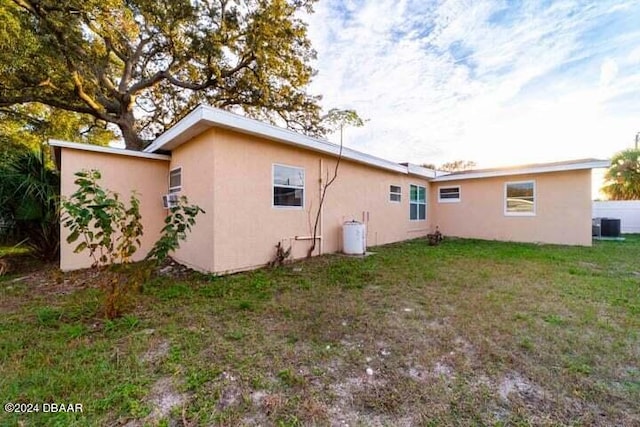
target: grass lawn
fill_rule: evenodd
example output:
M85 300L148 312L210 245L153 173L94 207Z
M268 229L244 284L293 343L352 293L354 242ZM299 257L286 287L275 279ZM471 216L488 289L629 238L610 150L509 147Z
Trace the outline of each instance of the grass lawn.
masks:
M37 283L20 273L0 278L0 397L7 402L82 404L83 413L0 414L0 425L190 425L601 425L640 426L640 236L635 235L622 242L598 242L591 248L531 245L468 240L448 240L434 248L421 239L375 248L376 255L361 259L333 255L295 263L276 269L219 277L196 274L158 276L145 285L136 307L126 316L112 322L100 318L100 294L92 285L90 271L72 287L64 285L75 276L48 271Z

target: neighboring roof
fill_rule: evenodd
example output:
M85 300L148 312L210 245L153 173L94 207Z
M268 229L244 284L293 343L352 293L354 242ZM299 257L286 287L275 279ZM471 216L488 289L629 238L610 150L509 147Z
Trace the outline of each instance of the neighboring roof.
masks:
M120 155L144 158L158 160L170 160L171 156L160 154L156 154L110 147L80 143L76 143L51 139L47 142L51 147L56 147L73 149L103 153Z
M600 168L607 168L610 164L609 160L589 159L581 159L577 160L549 163L532 164L500 168L480 169L457 172L438 177L432 180L435 182L449 181L465 179L472 179L494 177L516 175L545 173L576 170Z
M406 167L408 174L410 174L419 176L430 179L434 178L438 176L438 171L434 170L435 169L428 168L414 164L408 163L399 163Z
M200 105L182 119L170 129L158 137L152 144L145 148L144 152L151 153L161 150L172 150L211 127L218 127L232 130L242 133L261 137L270 140L338 157L340 153L340 146L327 141L299 134L293 131L272 125L205 105ZM406 166L351 149L343 147L342 152L342 158L396 172L409 173Z

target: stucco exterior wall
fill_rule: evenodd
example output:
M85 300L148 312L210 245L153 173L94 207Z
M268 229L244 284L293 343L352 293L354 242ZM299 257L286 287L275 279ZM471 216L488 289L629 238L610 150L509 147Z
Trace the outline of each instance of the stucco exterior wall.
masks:
M461 180L431 183L431 196L433 211L432 225L439 227L444 235L481 239L591 246L592 241L591 234L591 170L576 170L572 171L525 175ZM504 213L505 182L531 181L535 181L535 195L536 212L534 216L509 216ZM459 186L461 190L461 200L457 203L438 203L438 187Z
M319 204L320 180L332 175L335 159L317 153L215 127L172 152L172 167L183 166L183 193L208 212L199 218L193 234L177 254L177 259L199 269L221 273L250 269L266 264L275 254L274 246L280 241L286 247L291 246L294 259L304 257L311 240L295 240L310 236ZM367 222L368 246L378 245L420 236L428 232L429 214L426 221L409 221L409 182L428 187L428 182L420 178L374 168L343 160L340 166L338 179L328 190L322 217L322 244L317 246L316 253L336 252L342 249L342 222L353 219ZM304 208L273 207L273 164L305 168ZM402 186L402 202L389 202L389 185ZM195 177L201 182L190 184L188 176Z
M132 189L136 191L139 199L144 233L141 240L141 247L134 256L134 260L141 260L159 237L166 211L163 207L161 196L167 192L168 178L168 161L164 160L147 159L113 154L62 148L61 165L61 193L62 197L68 197L76 191L75 178L74 173L84 169L95 169L100 171L102 176L101 183L104 188L111 190L120 194L127 204ZM90 267L92 262L87 251L76 254L73 250L77 244L67 244L66 239L69 234L69 230L61 224L61 231L60 268L64 271Z
M218 181L214 179L214 171L216 159L210 131L202 134L172 151L170 169L182 167L182 190L177 194L187 196L190 204L196 204L206 212L196 216L196 223L188 235L186 240L180 243L180 248L172 255L177 261L197 270L208 272L214 270L214 208L218 193L224 185L224 180Z

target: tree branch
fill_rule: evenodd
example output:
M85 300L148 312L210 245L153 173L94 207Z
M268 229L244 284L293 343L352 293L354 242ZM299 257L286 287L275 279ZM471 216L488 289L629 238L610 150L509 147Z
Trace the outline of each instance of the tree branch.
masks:
M0 108L17 104L40 103L65 110L78 113L94 115L94 111L91 108L78 105L72 105L66 102L63 102L54 98L51 98L39 95L21 95L23 96L9 97L4 97L0 98ZM113 123L115 123L114 119L113 119L108 116L103 120Z
M103 107L99 104L87 94L84 90L83 86L82 81L77 70L74 69L71 73L74 84L75 89L78 96L82 101L90 107L94 115L102 120L109 121L109 116L103 112Z

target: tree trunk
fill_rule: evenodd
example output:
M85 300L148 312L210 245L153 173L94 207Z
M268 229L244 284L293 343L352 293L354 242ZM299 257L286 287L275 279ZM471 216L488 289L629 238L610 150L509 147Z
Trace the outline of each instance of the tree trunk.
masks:
M141 138L136 132L134 127L135 119L132 112L128 112L122 116L118 123L118 126L120 130L125 143L125 148L129 150L140 151L146 147L146 141Z

